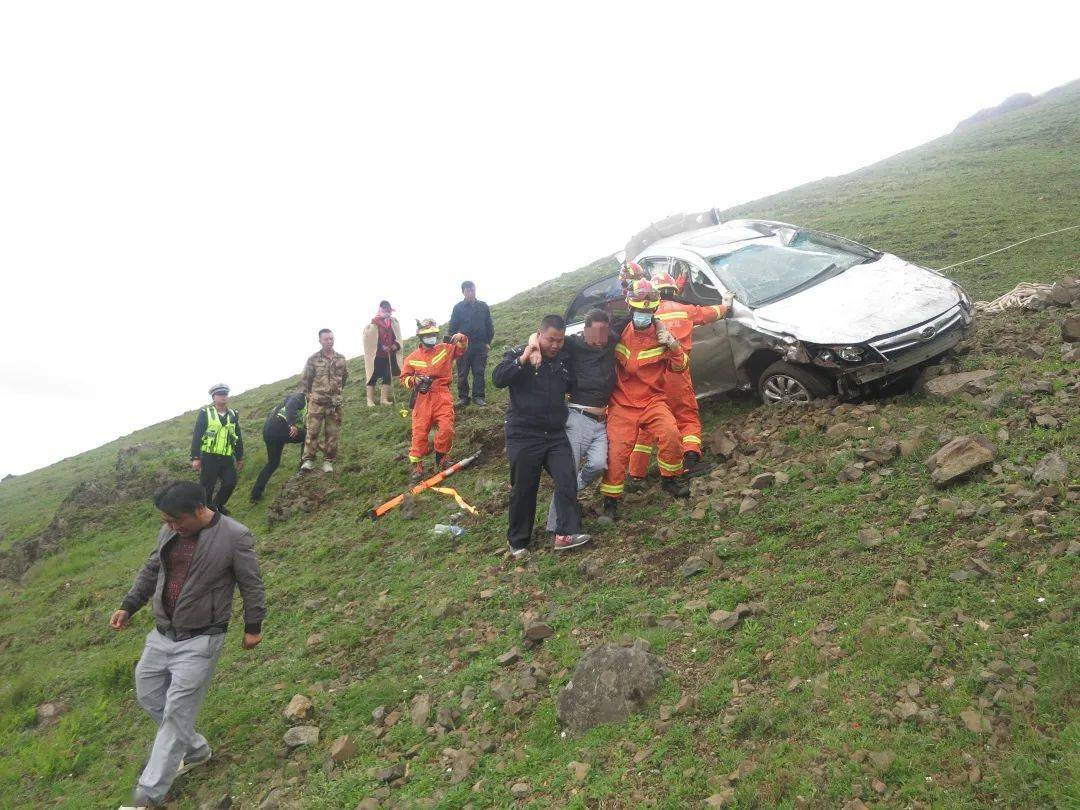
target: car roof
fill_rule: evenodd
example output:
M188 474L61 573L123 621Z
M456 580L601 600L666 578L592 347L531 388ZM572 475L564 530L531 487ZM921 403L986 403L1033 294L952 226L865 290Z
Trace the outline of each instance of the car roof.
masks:
M688 250L704 257L726 252L724 248L729 245L762 239L770 239L775 237L778 230L785 228L797 230L796 226L781 222L765 220L740 219L727 221L721 224L685 232L658 240L642 252L641 256L670 255L670 250Z

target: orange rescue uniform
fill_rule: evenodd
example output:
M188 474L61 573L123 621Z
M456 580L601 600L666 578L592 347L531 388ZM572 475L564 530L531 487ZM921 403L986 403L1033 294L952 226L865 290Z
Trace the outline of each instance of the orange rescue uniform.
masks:
M665 382L665 398L679 429L682 452L701 452L701 427L698 404L690 372L667 374ZM702 307L665 300L659 304L656 317L680 342L688 356L692 348L694 327L715 322L726 314L727 307L720 305ZM629 474L636 478L644 478L647 473L650 458L655 449L656 439L643 429L637 437L630 457Z
M673 350L658 343L655 324L644 330L635 330L632 324L627 324L615 349L616 381L608 409L607 425L608 443L608 464L600 489L603 496L617 498L623 494L627 463L640 428L659 438L659 466L663 477L673 477L683 473L682 454L677 424L665 400L665 377L670 376L683 376L687 368L688 359L681 345Z
M431 451L428 434L435 427L434 451L447 455L452 448L455 416L450 386L454 370L454 361L466 353L468 346L467 336L456 344L440 343L431 348L421 345L404 359L400 381L409 390L419 385L418 377L426 375L432 377L432 385L428 393L418 393L412 413L412 438L409 456L410 463L417 463Z

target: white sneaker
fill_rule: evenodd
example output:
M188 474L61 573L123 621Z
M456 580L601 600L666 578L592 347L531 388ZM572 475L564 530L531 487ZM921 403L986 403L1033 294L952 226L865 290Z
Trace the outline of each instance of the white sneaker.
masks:
M529 552L528 548L520 548L516 549L511 547L509 551L511 558L519 561L528 559L529 555Z
M208 755L201 759L196 759L189 762L187 759L182 760L177 770L177 777L187 773L199 766L208 763L210 760L212 755Z
M314 469L314 460L308 459L303 461L300 469L303 471L310 471Z
M324 461L322 467L322 471L325 473L332 473L334 470L332 462L328 461Z

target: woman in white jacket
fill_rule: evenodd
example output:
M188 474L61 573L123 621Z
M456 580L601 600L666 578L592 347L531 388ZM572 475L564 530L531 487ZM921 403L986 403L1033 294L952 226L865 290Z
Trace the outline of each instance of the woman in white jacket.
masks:
M367 377L366 392L367 406L375 407L375 384L381 384L380 404L387 405L392 404L390 387L394 379L399 376L402 359L402 337L399 323L389 302L384 300L379 303L379 309L374 318L365 326L363 335L365 371Z

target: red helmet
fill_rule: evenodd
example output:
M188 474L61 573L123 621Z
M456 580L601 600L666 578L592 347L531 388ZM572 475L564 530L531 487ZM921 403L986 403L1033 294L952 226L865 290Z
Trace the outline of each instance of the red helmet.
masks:
M649 280L644 279L633 281L626 300L629 307L643 311L651 312L656 310L660 302L659 292Z
M644 270L640 265L632 261L627 261L620 267L619 274L619 280L625 288L629 288L633 281L644 278Z
M659 291L667 290L678 291L678 285L675 279L667 272L661 271L652 275L651 280L653 286Z

